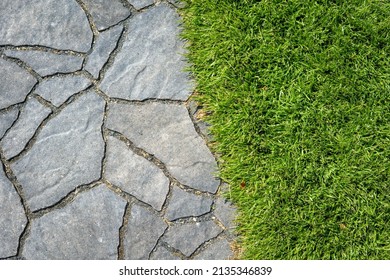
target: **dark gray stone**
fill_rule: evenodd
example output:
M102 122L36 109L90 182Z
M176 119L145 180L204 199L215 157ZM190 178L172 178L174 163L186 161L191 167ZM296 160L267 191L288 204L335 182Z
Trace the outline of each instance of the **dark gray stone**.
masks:
M217 190L220 181L212 175L217 171L216 161L203 140L196 132L187 110L183 105L172 104L155 103L131 104L124 104L114 103L110 105L107 120L107 127L111 129L122 133L137 146L154 155L164 163L171 174L182 183L196 189L213 193Z
M28 204L33 211L49 206L59 201L77 186L90 183L100 178L101 168L101 162L103 157L104 145L101 129L105 104L103 99L92 92L88 92L70 104L54 118L49 121L37 136L36 142L28 152L11 165L16 176L23 187Z
M138 10L151 5L154 3L154 0L128 0L133 7Z
M68 55L64 54L56 54L48 52L30 50L32 51L21 51L7 50L3 53L8 56L20 59L24 62L40 75L45 76L60 73L69 73L80 70L83 62L83 58L79 56Z
M123 190L150 205L157 210L161 210L163 204L169 191L169 180L157 166L142 157L137 155L127 148L125 144L119 140L113 137L108 137L107 154L107 159L105 173L106 179Z
M0 56L0 110L14 104L19 103L24 101L27 95L36 83L37 81L34 77L25 70L17 65L18 64L2 59Z
M134 260L144 260L148 259L151 252L156 245L158 240L167 228L167 224L158 216L154 213L152 213L143 207L137 205L133 205L132 207L124 242L124 247L125 259Z
M7 159L11 158L19 154L25 147L28 142L32 137L39 126L42 122L51 112L51 110L40 103L34 98L29 98L21 112L17 121L11 129L7 133L5 137L1 140L0 144L3 150L4 154Z
M217 236L222 232L222 228L221 228L211 221L205 221L203 222L192 223L186 224L175 224L171 226L163 237L162 240L189 257L199 246L213 238Z
M35 90L35 92L56 106L62 105L68 98L74 94L79 92L85 89L91 85L91 81L85 77L79 76L74 76L68 75L66 76L55 76L42 81L39 85Z
M63 208L54 210L47 214L37 219L32 221L30 234L26 240L22 256L26 259L38 259L53 260L57 259L68 260L82 259L87 260L117 259L117 250L119 243L119 230L122 224L126 204L125 200L116 195L103 185L100 185L88 191L81 193L70 203Z
M135 16L129 22L129 31L127 34L122 48L117 55L113 64L108 70L103 79L100 88L110 96L130 100L142 100L153 98L181 100L186 100L192 92L193 86L188 74L183 70L187 65L183 55L185 51L183 47L183 43L179 38L179 16L175 11L166 5L161 4Z
M218 198L215 203L215 208L214 212L215 216L219 219L226 228L231 230L235 228L235 218L237 213L236 212L236 207L226 200L222 198Z
M151 254L150 260L180 260L182 259L175 255L170 252L165 248L161 246L157 246L159 247Z
M190 193L178 188L174 188L172 192L172 196L170 200L169 204L167 208L166 215L167 219L172 221L179 218L195 216L199 216L208 212L211 210L212 199L207 197Z
M107 28L114 25L128 17L132 13L118 0L82 0L85 4L88 10L91 14L93 18L95 24L99 31Z
M195 260L225 260L232 259L234 255L229 243L226 239L219 239L217 240L211 244L203 251L194 257Z
M11 109L0 113L0 138L2 138L7 130L11 127L18 117L19 111L17 108L13 108Z
M21 200L15 189L4 173L2 165L0 168L0 239L0 258L4 258L13 256L17 254L17 249L19 245L19 239L26 225L27 221L24 210L22 205Z
M72 50L81 52L85 52L90 49L92 41L92 33L86 15L76 1L71 0L2 0L0 3L0 45L12 45L17 46L34 45L44 46L62 50Z
M120 36L123 30L123 26L119 25L112 28L99 34L99 36L96 40L94 48L92 52L88 57L84 69L86 70L94 76L94 78L99 78L99 73L102 68L107 61L111 53L117 45Z

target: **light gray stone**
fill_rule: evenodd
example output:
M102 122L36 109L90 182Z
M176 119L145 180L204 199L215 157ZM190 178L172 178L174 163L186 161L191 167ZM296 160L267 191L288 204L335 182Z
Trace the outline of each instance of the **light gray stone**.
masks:
M34 45L44 46L62 50L72 50L81 52L85 52L90 49L92 41L92 33L86 15L76 1L72 0L2 0L0 3L0 45L11 45L15 46Z
M3 53L8 56L20 59L27 64L36 72L41 76L45 76L60 73L69 73L80 70L82 66L83 61L82 57L70 55L62 54L56 54L48 52L31 50L29 51L23 51L7 50Z
M17 250L19 243L19 239L27 223L27 219L22 205L21 200L15 189L4 173L2 165L0 168L0 239L0 258L4 258L13 256L17 254Z
M195 216L199 216L208 212L211 210L212 199L207 197L190 193L178 188L174 188L172 192L172 196L169 204L167 208L166 215L167 218L172 221L179 218Z
M163 247L162 246L158 246L158 248L152 254L150 258L150 260L181 260L179 257L173 254Z
M14 104L19 103L24 101L27 95L36 83L37 81L34 77L25 70L17 65L16 63L4 60L0 56L0 110Z
M68 98L74 94L79 92L85 89L91 85L91 81L85 77L79 76L65 75L67 76L56 76L43 80L38 86L35 90L35 92L56 106L62 105Z
M150 212L143 207L137 205L133 205L132 207L124 242L124 247L125 259L136 260L144 260L149 258L149 255L157 243L158 240L165 231L167 227L166 223L159 217L155 214Z
M161 4L135 16L129 22L129 31L126 36L124 43L113 64L107 71L101 83L101 88L108 96L131 100L143 100L152 98L182 100L186 100L192 92L193 86L188 74L183 70L187 65L183 55L185 51L183 47L184 43L179 38L179 17L177 13L165 4Z
M12 126L18 117L19 111L18 109L14 107L14 108L11 109L0 113L0 138L2 138L7 130Z
M215 208L214 213L215 215L222 223L227 229L234 229L236 225L235 224L236 211L236 207L229 202L222 198L218 198L215 203Z
M34 144L30 150L15 162L11 166L17 178L23 187L28 204L33 211L49 206L59 201L77 186L90 183L100 178L101 168L101 162L103 157L104 145L101 129L105 104L103 99L90 91L67 106L54 118L50 120L40 132Z
M168 0L168 2L172 3L174 5L179 8L184 8L186 5L187 4L183 1L179 0Z
M216 161L203 140L196 132L187 110L184 106L173 104L154 103L132 104L122 104L116 103L110 104L106 126L111 129L122 133L137 146L154 155L164 163L171 174L182 183L196 189L213 193L217 190L220 181L213 176L217 169Z
M194 257L195 260L225 260L232 259L234 255L229 243L226 239L218 239L207 247L206 249Z
M138 10L153 4L154 2L154 0L128 0L133 7Z
M137 155L127 148L125 144L119 140L113 137L109 137L107 147L107 160L106 164L105 177L113 184L144 202L150 205L157 210L161 210L163 204L169 191L169 180L157 166L142 157Z
M95 24L99 31L107 28L114 25L128 17L132 13L118 0L82 0L87 7L87 9L91 14L93 18Z
M26 103L20 114L18 119L14 126L8 131L5 137L1 140L0 144L3 150L4 154L7 159L11 158L19 154L25 147L28 142L32 137L39 126L42 122L51 112L51 110L40 103L34 98L29 98Z
M103 185L100 185L88 191L81 193L69 204L63 208L54 210L47 214L37 219L32 221L30 234L26 240L22 256L26 259L38 259L53 260L57 259L68 260L82 259L87 260L117 259L117 250L119 243L119 230L122 224L126 204L125 200L116 195Z
M213 238L217 236L222 232L222 229L213 222L211 221L200 222L187 224L176 224L171 226L163 237L162 240L189 257L199 246Z
M86 64L84 68L86 70L94 76L94 78L99 78L99 73L102 68L107 61L111 53L117 45L120 36L123 30L123 25L118 25L106 31L100 33L97 39L92 53L88 56Z

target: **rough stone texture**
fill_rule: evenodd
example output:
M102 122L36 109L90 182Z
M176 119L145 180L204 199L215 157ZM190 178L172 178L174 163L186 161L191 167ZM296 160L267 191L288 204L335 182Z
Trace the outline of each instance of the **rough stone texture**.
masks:
M119 244L119 228L121 227L126 204L125 200L117 196L103 185L101 185L80 194L69 204L61 209L57 209L37 219L32 221L31 232L26 241L22 255L26 259L44 259L48 260L61 259L67 260L76 259L83 259L87 260L98 259L117 259L117 248Z
M125 236L124 245L125 259L140 260L144 260L149 258L149 255L157 243L158 240L165 231L167 227L166 223L159 217L155 214L150 212L143 207L136 205L132 205L131 213Z
M21 51L7 50L3 53L8 56L20 59L24 62L40 75L45 76L60 73L68 73L76 71L81 69L83 61L82 57L70 55L62 54L56 54L48 52L31 50L32 51Z
M186 224L178 224L172 225L164 236L163 236L162 240L167 243L171 246L179 250L187 256L190 256L198 247L212 238L218 236L223 230L212 221L205 221L201 222Z
M154 2L154 0L128 0L133 7L138 10L150 5L152 5Z
M7 130L11 127L18 117L19 111L17 108L13 108L11 109L0 113L0 138L2 138Z
M213 177L213 173L218 169L214 158L201 137L196 132L192 122L185 107L174 104L152 103L145 103L141 105L112 103L110 107L107 120L107 127L123 134L137 146L154 155L164 163L171 174L182 183L193 188L214 193L217 189L220 181Z
M107 154L107 158L105 176L111 183L115 185L144 202L150 205L157 210L161 210L163 204L169 191L169 179L155 165L144 158L137 155L127 148L125 144L119 140L113 137L108 137Z
M195 216L199 216L208 212L211 210L212 199L210 198L190 193L178 188L174 188L172 192L172 196L169 204L167 208L166 215L167 219L172 221L179 218Z
M111 53L117 45L120 36L123 30L123 26L119 25L101 33L97 39L92 53L88 56L86 64L84 68L86 70L94 76L94 78L99 78L99 73L102 68L107 61Z
M179 8L184 8L186 5L187 4L183 1L179 0L168 0L168 2L172 3L174 5Z
M3 166L1 166L0 171L0 241L0 258L4 258L9 257L16 255L20 237L26 225L27 221L21 201L21 200L15 189L11 183L5 175L3 170Z
M17 178L23 187L28 204L33 211L49 206L57 202L80 184L87 184L99 178L101 170L101 161L103 157L104 144L101 132L101 127L103 119L104 103L103 99L92 92L89 92L70 104L54 118L50 120L38 135L35 143L31 149L11 166Z
M126 8L123 5L119 0L82 0L87 7L87 9L91 14L93 18L95 24L99 31L107 28L116 24L130 15L130 11Z
M4 154L7 159L11 158L19 154L25 147L28 142L32 137L38 127L42 122L51 112L51 110L40 103L34 98L29 98L21 112L17 121L14 125L8 132L5 137L1 140L0 144L3 150Z
M25 70L17 65L18 64L2 59L0 56L0 110L14 104L24 101L25 98L37 81L34 77Z
M179 17L176 12L166 5L161 4L135 16L129 21L129 31L126 36L124 44L121 50L117 55L111 68L109 68L102 81L100 88L110 96L130 100L142 100L153 98L181 100L186 100L192 92L192 83L188 76L184 71L186 64L182 54L184 53L183 44L178 35L180 30L179 25Z
M235 224L234 220L236 216L236 208L229 202L222 198L218 198L215 203L215 209L214 213L215 215L222 223L226 228L231 230L235 228Z
M195 260L225 260L233 258L234 255L229 243L226 239L220 239L215 242L211 244L203 251L194 257Z
M92 33L86 15L76 1L71 0L2 0L0 3L0 45L12 45L16 46L33 45L45 46L62 50L71 50L85 52L89 50L92 42Z
M156 250L151 255L150 260L181 260L180 258L173 254L163 247L162 246L158 246Z
M75 76L67 75L65 76L55 76L51 78L42 81L39 85L35 90L35 92L56 106L59 106L65 102L68 98L74 94L79 92L85 89L91 85L91 81L85 77L79 76Z

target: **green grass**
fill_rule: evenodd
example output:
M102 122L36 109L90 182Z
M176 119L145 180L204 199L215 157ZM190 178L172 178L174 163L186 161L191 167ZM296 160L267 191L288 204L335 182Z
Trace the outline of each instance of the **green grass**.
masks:
M187 0L187 7L183 10L185 31L183 37L189 41L189 58L192 64L190 68L197 81L198 98L211 114L207 120L211 123L215 141L215 152L220 154L221 178L231 185L229 196L239 208L238 227L244 259L390 259L390 2L386 0L315 1L311 0L265 0L261 1L241 0ZM247 183L244 188L239 187L242 182Z

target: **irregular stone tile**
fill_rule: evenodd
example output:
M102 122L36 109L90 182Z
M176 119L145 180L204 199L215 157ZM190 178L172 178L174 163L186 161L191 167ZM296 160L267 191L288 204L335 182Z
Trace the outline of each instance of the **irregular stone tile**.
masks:
M176 224L171 226L163 237L162 240L178 250L180 250L184 254L189 257L200 245L215 237L222 232L222 229L215 224L214 222L210 221L206 221L202 222L187 224Z
M0 56L0 110L14 104L24 101L25 98L37 81L34 77L25 70L17 65L18 64L2 59Z
M167 227L166 223L162 219L156 215L150 212L143 207L137 205L133 205L132 207L128 225L124 241L124 247L125 259L135 260L144 260L149 258L149 255L155 246L159 238L163 234Z
M94 76L94 78L99 78L99 73L102 68L107 61L109 56L116 46L119 38L123 30L123 26L119 25L121 26L116 26L110 29L99 34L92 52L88 57L84 69L86 70Z
M19 243L19 239L26 225L27 221L24 210L22 205L21 200L15 189L4 173L2 165L0 171L0 243L0 258L4 258L13 256L17 254L17 250Z
M33 45L37 45L49 47L62 50L72 50L81 52L85 52L89 50L92 42L92 33L86 15L76 1L62 0L2 0L0 3L0 45L12 45L16 46Z
M154 0L128 0L133 7L138 10L150 5L152 5L154 2Z
M195 216L199 216L208 212L211 210L212 199L207 197L202 196L193 194L185 191L179 188L174 188L172 192L172 196L166 212L166 217L171 221L179 218Z
M168 0L168 2L172 3L174 5L179 8L184 8L186 5L187 4L183 1L179 0Z
M5 137L1 140L0 144L3 150L4 154L7 159L11 158L19 154L25 147L28 142L32 137L39 126L42 122L52 111L40 103L34 98L29 98L26 103L19 116L18 120L12 128L8 132Z
M118 0L109 0L111 1L103 0L83 0L83 1L87 7L87 9L91 14L93 18L95 24L99 31L107 28L114 25L128 17L132 13Z
M60 73L69 73L77 71L81 69L83 61L82 57L70 55L62 54L56 54L48 52L31 50L32 51L21 51L7 50L3 52L8 56L20 59L27 64L36 72L40 75L45 76Z
M16 108L12 108L12 109L0 113L0 138L2 138L7 130L11 127L17 118L19 113L19 110Z
M154 155L164 163L171 174L182 183L196 189L213 193L218 189L219 181L213 175L217 170L216 161L201 137L196 132L192 122L185 107L177 104L165 104L154 102L155 103L131 104L122 104L116 103L110 104L107 121L107 127L111 129L122 133L137 146Z
M187 65L182 54L184 53L183 43L179 38L179 15L167 5L161 4L135 16L129 22L129 31L126 36L121 50L117 55L113 64L108 70L103 79L100 88L110 96L130 100L143 100L151 98L182 100L186 100L192 92L192 83L184 69Z
M161 246L159 246L152 254L150 258L150 260L181 260L180 258L173 254L163 247Z
M196 260L225 260L232 259L234 255L229 243L226 239L219 239L214 242L214 243L210 244L207 248L196 256L193 258Z
M214 213L215 215L222 223L227 229L234 229L235 227L236 208L229 202L222 198L218 198L215 203L215 208Z
M85 77L79 76L74 76L68 75L66 76L56 76L42 81L35 90L35 92L56 106L59 106L65 102L68 98L74 94L79 92L85 89L91 85L91 81Z
M100 178L101 168L101 162L103 157L104 145L101 129L105 104L103 99L90 91L67 106L54 118L50 120L40 132L32 148L22 157L15 162L11 166L17 178L23 187L28 204L33 211L49 206L59 201L77 186L90 183Z
M37 219L32 221L30 234L26 240L22 256L26 259L40 259L53 260L58 259L67 260L82 259L87 260L98 259L117 259L117 250L119 243L119 229L122 224L126 201L107 189L103 184L88 191L81 193L69 204L63 208L54 210L47 214Z
M125 144L119 140L113 137L108 137L107 154L107 160L106 164L105 177L113 184L144 202L150 205L157 210L161 210L163 204L169 191L169 180L163 173L163 172L152 163L142 157L137 155L127 148Z

